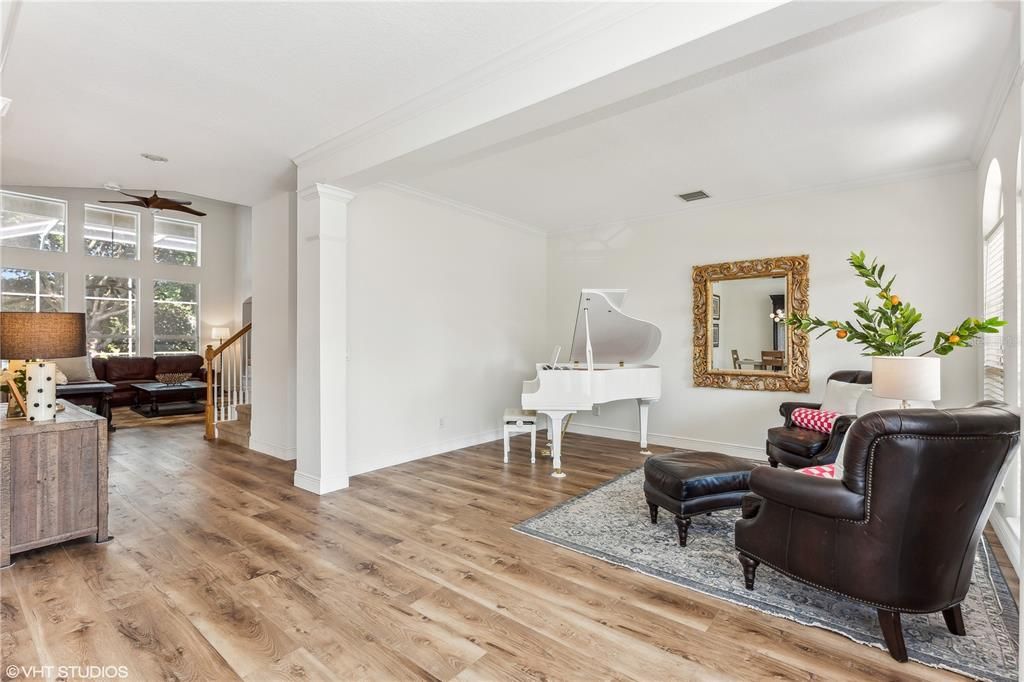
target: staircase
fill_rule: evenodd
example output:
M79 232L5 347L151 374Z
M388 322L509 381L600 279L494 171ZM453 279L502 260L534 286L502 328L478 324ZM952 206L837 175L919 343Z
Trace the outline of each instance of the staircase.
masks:
M207 377L206 423L204 437L209 440L218 439L248 448L250 439L251 411L251 324L247 324L218 347L207 346L205 354Z
M237 419L221 421L216 424L217 440L225 441L245 448L249 448L251 417L251 404L241 404L234 407Z

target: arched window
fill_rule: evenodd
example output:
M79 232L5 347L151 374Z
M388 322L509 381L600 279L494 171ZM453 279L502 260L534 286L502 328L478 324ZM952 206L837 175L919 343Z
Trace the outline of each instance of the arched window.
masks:
M1004 207L1002 173L997 160L993 158L987 174L982 204L983 264L984 269L983 290L983 305L985 318L1004 315ZM986 336L984 347L984 385L983 392L986 399L1003 400L1005 392L1003 345L1002 332Z

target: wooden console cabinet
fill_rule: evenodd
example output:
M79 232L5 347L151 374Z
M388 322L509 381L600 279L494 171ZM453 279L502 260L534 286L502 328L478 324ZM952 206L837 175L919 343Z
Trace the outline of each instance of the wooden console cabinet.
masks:
M6 419L6 405L0 405L0 567L10 565L11 554L94 534L98 543L108 540L108 463L106 418L61 400L65 407L54 421L33 423Z

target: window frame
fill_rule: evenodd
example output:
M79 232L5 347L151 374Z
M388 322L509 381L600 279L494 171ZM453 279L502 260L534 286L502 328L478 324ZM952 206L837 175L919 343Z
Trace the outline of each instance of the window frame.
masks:
M41 299L45 298L54 299L61 299L60 312L66 312L68 303L67 298L67 273L55 270L44 270L33 268L26 268L7 265L0 268L0 310L2 310L3 297L9 296L35 299L35 312L41 312L40 307ZM8 292L3 290L3 277L1 273L6 270L19 270L34 273L35 287L35 293L31 294L16 292ZM62 292L59 296L41 293L41 280L39 275L44 272L61 275L61 288Z
M141 324L142 320L141 307L141 278L133 275L126 277L120 275L85 273L83 298L86 321L86 340L88 345L94 337L90 334L89 301L94 300L128 302L129 320L131 331L128 337L128 353L93 353L87 349L87 355L91 357L138 357L141 351ZM98 277L122 279L127 279L130 283L129 290L134 292L134 297L130 295L126 298L116 298L89 296L88 277Z
M153 339L153 357L194 354L201 354L201 336L202 332L201 311L201 283L197 281L192 281L164 278L153 278L152 283L152 293L153 319L152 323ZM194 306L195 312L195 343L192 351L156 351L158 339L167 338L158 334L156 329L157 319L157 308L160 305L185 306ZM195 291L195 301L157 300L156 296L157 286L160 281L193 286Z
M155 215L153 222L152 255L152 262L159 265L166 265L189 268L202 268L202 222L177 218ZM158 222L164 222L168 223L195 227L196 255L196 263L191 265L187 264L159 261L156 259L157 241L157 226Z
M63 225L64 244L63 249L53 250L24 246L13 244L6 244L0 237L0 247L5 249L10 248L33 252L44 253L69 253L69 233L68 226L69 204L67 200L39 195L13 191L4 189L0 189L0 200L5 195L9 195L19 197L33 199L55 203L63 206L64 217L62 221Z
M996 233L1000 235L1002 259L1001 268L1003 275L1002 290L1000 307L1004 316L1006 311L1005 263L1006 253L1006 229L1005 192L1002 171L997 159L993 158L989 164L982 196L981 226L982 230L981 259L982 270L981 305L985 317L993 316L993 312L986 305L989 298L989 250ZM1006 376L1005 341L1003 330L1001 327L998 334L985 335L982 345L981 362L981 394L984 399L992 399L1005 400L1007 387ZM988 381L988 371L990 367L996 369L995 365L988 364L989 351L995 344L1000 358L998 369L1000 377L1000 396L989 395L987 391ZM996 190L995 216L988 215L990 192ZM993 173L997 174L998 185L991 185Z
M94 205L86 202L83 206L82 221L82 240L83 252L85 256L116 261L141 261L142 242L141 215L138 211ZM111 213L130 216L134 218L135 228L135 257L129 258L90 253L85 243L90 240L86 234L88 224L87 215L89 210L104 211Z

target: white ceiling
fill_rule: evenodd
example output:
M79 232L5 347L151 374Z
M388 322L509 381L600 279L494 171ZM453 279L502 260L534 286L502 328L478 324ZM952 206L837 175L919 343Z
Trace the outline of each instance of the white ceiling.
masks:
M2 123L4 184L97 187L110 180L128 186L183 191L248 205L276 189L294 189L292 157L327 139L347 132L512 50L587 11L592 5L576 3L417 3L103 2L59 3L30 2L23 4L3 77L3 94L14 102ZM168 156L172 162L158 166L138 158L142 151Z
M423 177L403 178L404 184L546 229L557 230L685 210L675 194L703 188L714 198L693 206L772 195L968 161L986 115L1017 19L1011 3L953 3L894 13L888 21L803 42L799 49L773 52L750 68L617 115L531 139Z

